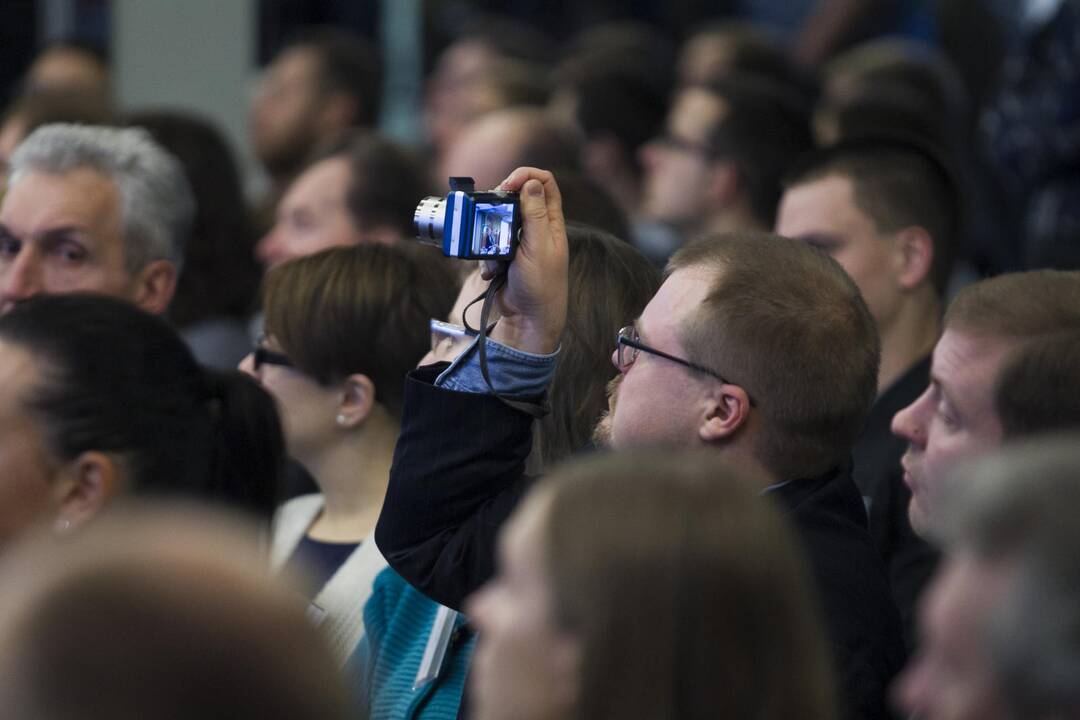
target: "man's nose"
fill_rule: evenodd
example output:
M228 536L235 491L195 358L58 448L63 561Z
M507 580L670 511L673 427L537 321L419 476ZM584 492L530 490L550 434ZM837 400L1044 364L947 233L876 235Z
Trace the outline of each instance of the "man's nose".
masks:
M927 397L929 390L927 390L912 403L896 413L891 424L891 430L893 434L906 440L911 444L918 447L925 447L927 435L923 411L925 405L928 401Z
M257 260L267 269L276 264L280 246L279 229L276 224L272 229L257 242L255 249L255 255Z
M258 373L255 368L254 353L248 353L241 361L238 366L238 370L258 381L260 380Z
M0 296L5 302L15 302L28 299L44 291L43 270L40 260L25 247L16 256L5 271L0 272Z

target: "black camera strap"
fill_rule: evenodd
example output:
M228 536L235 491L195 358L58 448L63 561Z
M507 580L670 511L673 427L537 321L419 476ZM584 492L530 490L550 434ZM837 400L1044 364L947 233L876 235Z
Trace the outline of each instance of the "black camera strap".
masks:
M537 403L511 398L502 394L494 387L490 378L487 363L486 341L488 332L495 327L495 322L489 322L494 298L497 292L502 288L506 281L506 273L502 272L494 277L484 292L468 304L462 314L462 321L468 331L475 333L478 337L478 349L481 374L485 382L495 397L508 406L539 419L545 416L550 412L550 408L546 400ZM481 312L480 327L476 330L470 326L466 317L468 308L483 300Z

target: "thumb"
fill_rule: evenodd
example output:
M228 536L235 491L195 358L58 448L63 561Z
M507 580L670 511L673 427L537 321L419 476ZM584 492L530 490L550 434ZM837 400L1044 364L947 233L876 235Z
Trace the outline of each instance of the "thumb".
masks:
M524 234L529 243L542 243L549 233L548 216L548 210L543 185L539 180L531 179L523 185L520 197L520 202L523 216Z

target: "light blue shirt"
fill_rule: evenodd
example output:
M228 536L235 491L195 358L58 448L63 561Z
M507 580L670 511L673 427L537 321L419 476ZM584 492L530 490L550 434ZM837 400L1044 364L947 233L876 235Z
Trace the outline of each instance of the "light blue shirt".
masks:
M554 374L559 350L549 354L533 354L503 345L487 338L486 349L488 374L495 389L500 395L517 398L538 398L544 394ZM436 386L456 391L480 394L493 394L484 379L480 367L477 336L472 342L435 381Z

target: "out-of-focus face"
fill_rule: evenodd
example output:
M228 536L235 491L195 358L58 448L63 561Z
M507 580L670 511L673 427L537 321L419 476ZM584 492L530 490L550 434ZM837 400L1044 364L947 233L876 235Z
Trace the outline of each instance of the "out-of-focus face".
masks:
M492 91L490 84L483 82L484 72L497 61L496 56L482 43L471 39L455 43L440 56L427 90L425 106L425 126L436 157L441 157L460 132L470 123L481 115L497 108L501 103ZM444 176L439 182L446 182Z
M239 368L260 383L275 399L281 418L288 454L304 464L308 464L336 440L342 429L334 423L343 391L340 387L325 387L295 368L268 362L256 366L254 352L241 361ZM282 354L281 347L272 336L261 340L261 346L274 353Z
M897 256L895 238L878 232L872 219L860 210L855 202L853 185L850 179L839 175L832 175L797 185L785 191L780 202L775 229L778 234L810 243L832 256L856 283L879 327L884 330L891 326L901 298L902 289L897 279L903 258Z
M926 594L921 613L922 638L919 652L899 678L894 689L897 704L910 716L925 720L1002 720L1006 717L986 648L986 628L991 610L1001 598L1012 576L1008 565L990 564L975 557L967 550L950 557Z
M42 427L25 407L25 400L41 381L40 363L22 347L0 340L0 549L30 525L48 516L55 508L53 479L58 469L58 464L47 449Z
M908 448L902 459L904 481L912 491L909 514L913 529L925 537L939 519L936 514L943 479L956 462L980 450L1001 444L1003 431L994 406L994 389L997 377L1014 344L1002 338L966 333L958 329L946 328L933 353L930 386L911 405L897 413L892 422L892 433L908 441Z
M310 255L332 247L357 244L360 240L359 233L347 208L346 199L350 181L350 168L346 158L332 157L314 164L295 180L279 204L275 225L269 233L258 242L256 249L256 257L268 268L294 258Z
M318 82L318 59L310 49L297 47L284 51L269 65L261 79L251 106L249 124L255 154L271 174L292 172L302 162L317 140L316 121L321 92Z
M523 144L527 139L527 132L515 113L495 111L477 119L464 127L446 147L446 151L439 162L437 182L442 187L451 176L463 176L475 178L477 189L494 188L518 166Z
M677 71L680 83L685 86L711 82L728 77L734 71L735 49L731 40L723 34L708 32L704 32L693 37L688 41L680 54Z
M495 578L467 601L467 612L479 633L469 679L475 715L479 720L551 720L568 717L577 697L579 657L578 643L567 632L557 627L553 617L551 584L540 540L540 528L547 505L545 497L531 497L515 515L500 535L498 569Z
M621 379L611 387L617 388L609 399L609 416L601 422L609 427L610 445L618 449L654 446L687 447L697 444L699 427L706 411L703 400L701 383L713 381L677 363L641 350L632 364L622 370ZM691 267L677 270L667 278L635 324L642 343L673 356L686 359L686 354L678 335L678 329L699 307L707 294L714 271ZM611 358L616 366L617 349Z
M27 74L27 83L33 90L64 93L76 92L107 99L109 92L109 78L106 68L88 53L68 48L54 48L47 51L37 58Z
M642 148L644 195L642 213L646 218L685 229L702 224L716 209L709 207L708 187L712 162L707 143L710 133L722 119L726 111L724 101L707 91L689 88L679 93L669 114L665 136L652 141Z
M130 300L139 305L138 284L125 265L125 252L119 191L112 181L93 170L80 168L61 174L29 172L8 189L0 206L0 312L6 312L16 303L42 293L95 292Z

